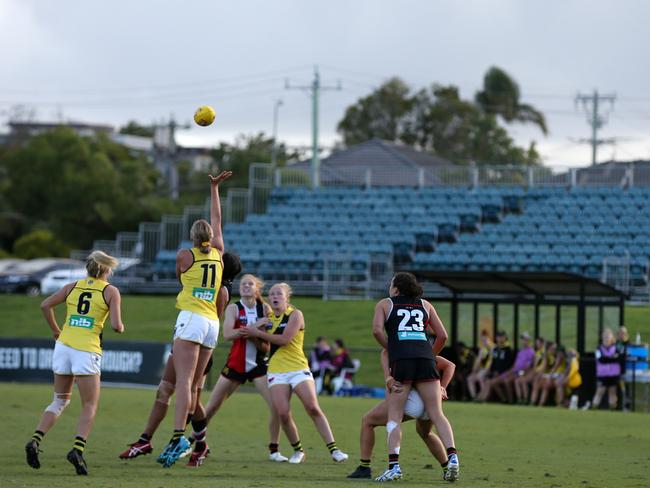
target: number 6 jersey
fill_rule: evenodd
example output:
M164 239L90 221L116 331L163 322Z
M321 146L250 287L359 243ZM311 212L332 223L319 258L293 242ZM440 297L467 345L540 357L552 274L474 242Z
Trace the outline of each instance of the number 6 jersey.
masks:
M422 358L427 359L435 359L429 339L427 328L429 321L429 316L422 300L418 298L402 296L389 297L391 304L391 309L385 323L385 328L387 336L389 361L392 365L396 360Z
M78 350L102 354L101 335L104 323L109 312L109 307L105 300L103 293L109 282L89 277L78 281L66 297L66 319L57 342Z
M176 308L182 310L197 313L211 320L218 320L216 305L217 296L220 288L223 268L219 251L213 248L205 254L195 247L190 250L193 257L193 263L185 272L181 273L180 280L182 284L182 289L177 297Z

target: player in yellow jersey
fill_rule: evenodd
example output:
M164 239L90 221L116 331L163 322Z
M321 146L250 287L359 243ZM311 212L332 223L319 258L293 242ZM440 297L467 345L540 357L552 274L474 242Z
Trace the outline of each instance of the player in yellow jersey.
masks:
M77 431L72 450L67 453L67 460L74 465L78 475L88 475L87 467L83 454L94 420L99 400L102 347L102 332L105 321L110 312L111 327L118 333L125 332L121 317L121 297L118 289L107 281L119 261L100 251L93 251L86 260L87 278L67 285L43 301L41 307L43 314L51 329L56 342L52 359L52 367L54 375L54 397L52 403L47 406L31 439L25 446L27 462L32 468L40 469L39 448L45 435L54 425L70 401L74 382L77 383L82 404L82 409L77 426ZM65 302L67 310L65 325L59 327L53 310L55 306Z
M279 283L272 286L269 291L269 299L273 313L265 327L270 327L268 332L249 326L242 330L242 337L256 337L271 344L270 358L268 365L267 379L273 405L279 416L282 427L294 450L289 462L293 464L304 462L305 454L291 413L290 404L291 396L294 391L302 403L307 413L311 418L335 462L341 462L348 459L348 455L338 449L327 418L321 409L317 398L314 381L303 348L305 324L302 312L290 304L291 288L287 283Z
M174 421L174 430L171 440L156 460L165 467L171 467L191 446L185 435L187 417L195 403L194 399L205 368L217 343L219 328L219 319L216 306L219 289L220 290L223 270L222 255L224 251L224 243L221 225L221 212L218 185L231 176L233 172L225 171L214 177L210 175L211 189L210 224L202 219L194 222L190 231L190 238L193 244L193 248L179 250L176 260L176 274L183 287L177 297L176 307L180 310L174 331L173 351L176 376L175 386L176 398ZM194 426L200 434L195 447L207 451L205 443L205 425Z
M153 453L152 437L167 414L168 408L171 398L174 393L176 376L172 351L168 358L145 428L137 441L129 444L127 449L119 455L119 459L133 459L139 456ZM241 263L238 255L225 251L222 257L223 265L222 285L217 300L217 313L221 318L231 297L232 282L241 271ZM195 402L194 407L188 416L188 420L194 424L206 418L205 408L200 401L200 395L207 376L212 366L212 360L210 360L204 371L203 376L196 391L196 395L192 392ZM205 457L191 456L188 466L198 466L202 464Z

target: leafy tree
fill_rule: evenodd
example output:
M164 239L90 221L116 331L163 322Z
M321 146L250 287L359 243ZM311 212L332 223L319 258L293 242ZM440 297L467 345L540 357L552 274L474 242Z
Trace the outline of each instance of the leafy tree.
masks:
M407 117L414 107L414 99L409 95L410 89L406 83L397 77L392 77L369 95L358 100L357 103L347 108L344 117L339 123L337 129L343 136L345 145L351 145L361 143L373 138L378 138L391 141L398 140Z
M126 126L121 127L118 133L123 134L132 135L146 137L153 137L155 131L154 127L150 126L144 126L135 121L129 121Z
M517 146L506 130L498 123L497 114L484 108L481 104L461 98L457 87L434 84L429 88L413 93L406 83L394 77L347 109L343 118L337 127L346 145L358 143L377 137L396 142L401 142L461 164L476 163L504 164L535 164L541 161L533 142L528 148ZM518 115L522 117L526 110L522 109ZM528 106L518 104L520 108Z
M251 135L239 135L234 144L221 143L212 151L212 155L217 164L219 170L230 170L234 173L232 177L224 183L224 187L247 187L249 178L249 167L251 163L270 163L273 145L273 138L267 136L262 132ZM288 161L300 157L297 152L289 150L285 144L278 143L276 149L276 157L278 166L285 166Z
M532 123L538 126L545 136L548 132L544 115L540 112L530 105L520 103L520 90L518 84L503 70L497 67L491 67L484 76L483 86L483 90L477 93L475 98L478 105L487 113L501 116L507 123L517 122L528 123Z
M66 128L59 128L31 139L25 145L17 148L5 155L0 165L5 173L9 184L4 196L10 209L24 218L28 229L47 228L64 242L74 247L89 247L94 239L114 238L116 231L135 230L140 221L158 218L160 213L156 190L159 176L148 159L132 157L126 148L114 143L108 137L85 138Z
M46 257L68 257L70 250L48 230L36 230L21 237L15 241L13 250L16 257L24 259L30 259Z

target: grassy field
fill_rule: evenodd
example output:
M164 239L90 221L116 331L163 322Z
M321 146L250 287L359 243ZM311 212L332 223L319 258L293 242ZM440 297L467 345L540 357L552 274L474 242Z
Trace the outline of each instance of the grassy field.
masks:
M362 360L362 367L357 375L356 382L364 384L381 385L381 375L378 365L378 347L371 333L371 324L375 301L334 301L324 302L317 298L296 297L293 301L304 312L306 319L305 347L309 348L316 337L322 335L332 339L340 337L353 351L353 356ZM123 335L114 334L109 330L105 335L106 340L141 340L163 342L170 340L177 313L174 307L174 296L146 296L128 295L123 297L123 316L127 332ZM49 337L49 330L40 312L39 305L42 298L17 295L0 295L0 337ZM626 311L626 323L633 339L638 331L645 342L650 338L650 308L627 306ZM562 342L569 347L575 347L575 307L562 307ZM468 343L472 343L472 306L460 306L459 338ZM541 307L541 333L544 337L555 338L555 307ZM588 309L587 350L593 350L598 342L597 309ZM513 307L499 306L499 326L512 334ZM533 331L533 306L521 306L520 311L520 330ZM605 324L609 327L618 327L618 311L613 308L605 309ZM229 344L222 340L215 357L218 365L225 361ZM480 306L479 315L481 323L491 323L492 307ZM443 321L449 324L449 306L445 303L434 303ZM58 307L58 315L62 323L64 317L64 307Z
M304 465L277 464L266 461L266 410L258 395L242 393L234 395L215 418L209 429L208 438L212 453L202 468L189 470L182 461L170 469L163 469L149 456L130 461L120 461L117 456L142 430L153 396L153 391L104 388L94 431L89 439L86 456L90 472L89 478L77 477L65 458L73 439L79 408L77 394L59 422L43 441L40 470L34 470L25 464L23 446L30 436L44 407L51 399L51 386L0 383L0 407L3 413L3 433L0 451L3 461L0 477L1 487L62 487L91 486L95 488L120 486L159 487L191 486L202 487L253 487L352 486L356 482L344 479L357 463L359 454L358 439L361 414L376 403L371 399L322 398L321 403L329 418L340 447L350 454L350 460L342 466L333 463L310 421L295 400L294 412L308 458ZM585 488L646 487L650 462L650 416L590 411L586 412L544 408L448 403L445 408L454 428L461 461L461 486L482 487L580 487ZM444 486L437 463L428 454L411 425L405 425L401 463L408 486ZM377 443L373 460L373 472L377 473L385 466L385 430L377 431ZM159 453L172 428L168 417L154 440L155 456ZM287 455L291 449L283 436L280 449Z

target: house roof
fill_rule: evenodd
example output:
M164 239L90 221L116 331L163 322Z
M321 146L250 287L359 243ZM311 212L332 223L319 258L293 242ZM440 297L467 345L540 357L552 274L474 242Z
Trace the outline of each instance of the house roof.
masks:
M424 170L425 183L433 183L437 181L437 176L435 170L456 167L453 163L445 159L410 147L379 139L373 139L366 142L344 149L336 151L329 156L321 160L321 181L333 184L344 184L348 183L359 184L363 183L369 171L373 185L392 185L417 184L420 170ZM305 160L290 166L293 168L309 171L311 160Z

